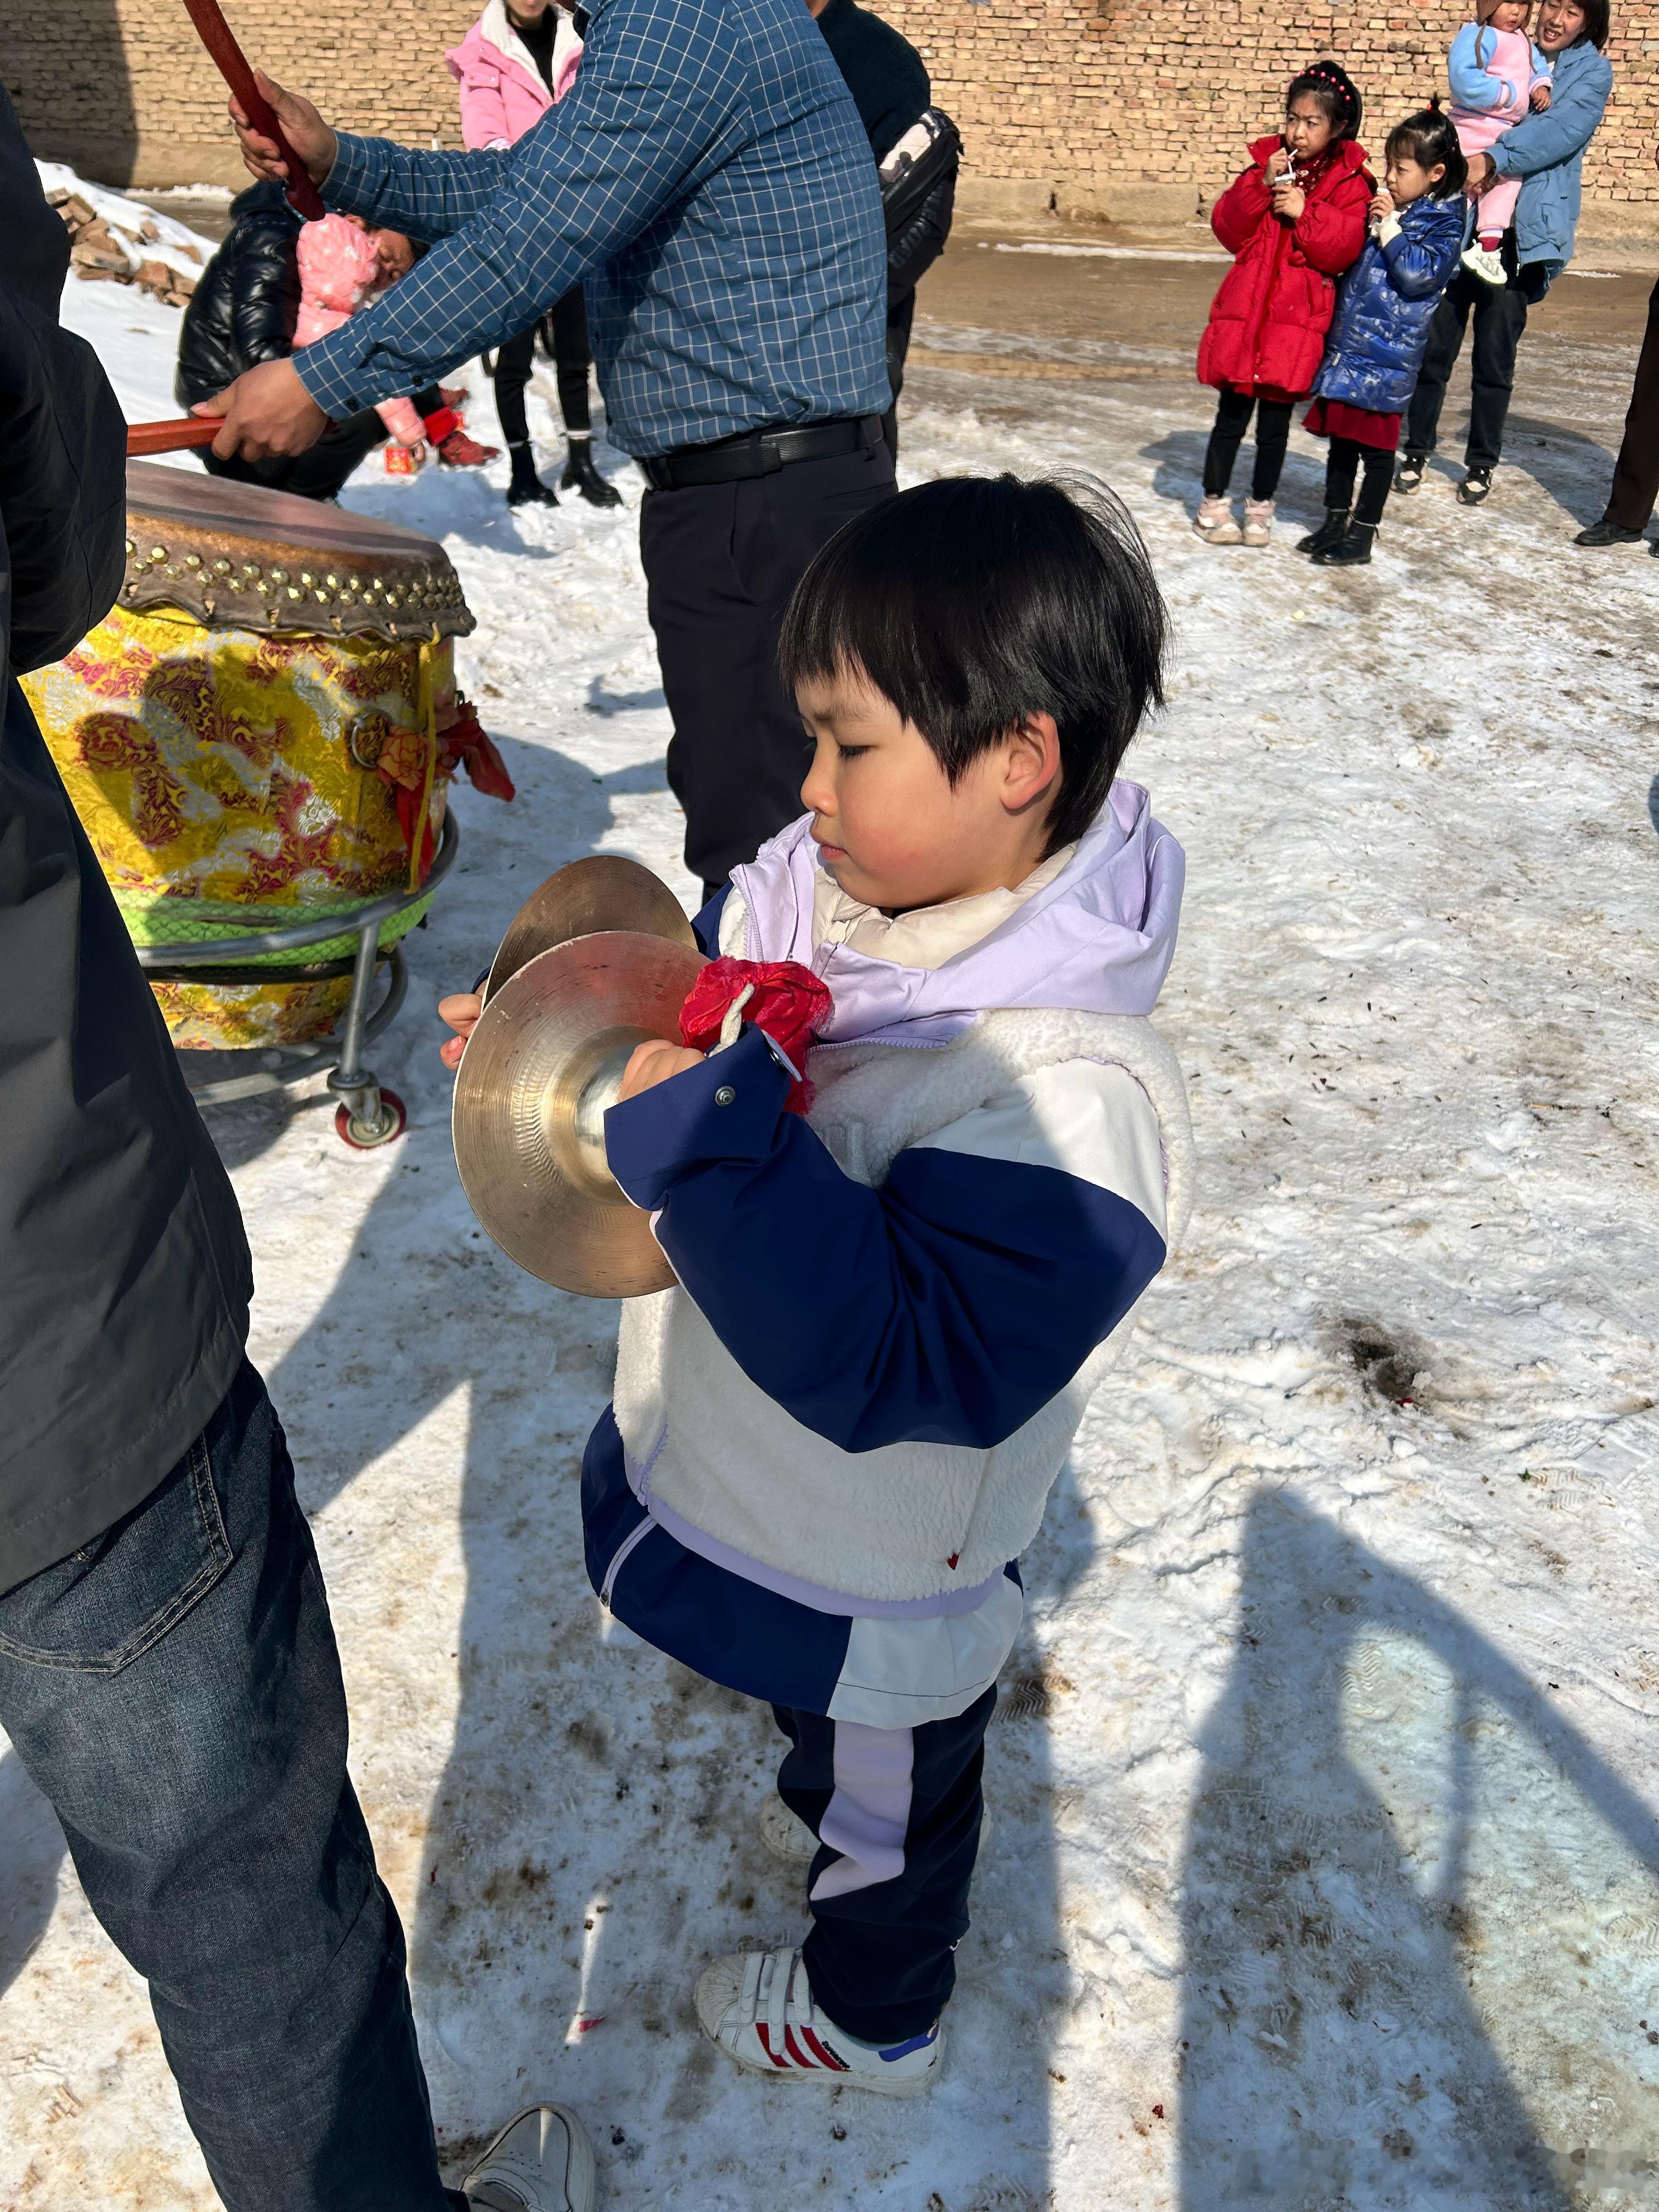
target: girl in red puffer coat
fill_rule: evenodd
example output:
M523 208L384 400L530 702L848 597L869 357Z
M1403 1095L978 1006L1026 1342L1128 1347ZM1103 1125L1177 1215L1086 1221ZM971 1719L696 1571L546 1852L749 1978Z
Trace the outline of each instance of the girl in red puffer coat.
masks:
M1326 58L1291 81L1283 132L1253 143L1250 165L1215 204L1212 227L1236 263L1217 293L1198 354L1197 378L1221 390L1216 422L1206 453L1195 530L1210 544L1267 545L1294 403L1311 392L1335 305L1337 280L1358 258L1364 244L1367 214L1375 187L1356 137L1361 117L1360 95L1342 68ZM1254 409L1256 414L1256 458L1242 532L1226 496L1235 460Z

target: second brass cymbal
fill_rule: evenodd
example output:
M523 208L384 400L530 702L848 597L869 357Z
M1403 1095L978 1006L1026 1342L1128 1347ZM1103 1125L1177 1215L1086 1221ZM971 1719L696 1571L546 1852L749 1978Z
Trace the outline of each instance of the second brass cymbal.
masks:
M507 1255L541 1279L582 1295L623 1298L666 1288L675 1279L651 1231L648 1216L623 1197L605 1162L603 1120L634 1046L649 1037L677 1038L684 999L706 962L694 948L630 931L581 935L534 957L498 988L471 1033L456 1078L452 1135L462 1185L479 1223Z
M525 902L509 926L493 963L483 996L487 1006L504 984L532 958L556 945L582 936L605 932L635 932L695 948L691 927L674 895L647 867L621 854L593 854L577 860L551 874Z

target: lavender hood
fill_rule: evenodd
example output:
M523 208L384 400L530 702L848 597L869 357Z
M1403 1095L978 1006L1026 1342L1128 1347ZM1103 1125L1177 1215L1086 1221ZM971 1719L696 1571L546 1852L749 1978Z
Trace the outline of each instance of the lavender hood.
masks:
M807 815L763 846L754 862L733 872L732 883L746 916L745 957L771 961L794 960L820 974L835 997L834 1014L821 1036L823 1045L873 1041L915 1045L942 1044L992 1008L1057 1008L1115 1015L1148 1015L1157 1000L1174 953L1186 862L1179 842L1152 814L1148 793L1121 777L1064 870L989 933L934 969L905 966L838 945L814 946L814 890L821 868Z

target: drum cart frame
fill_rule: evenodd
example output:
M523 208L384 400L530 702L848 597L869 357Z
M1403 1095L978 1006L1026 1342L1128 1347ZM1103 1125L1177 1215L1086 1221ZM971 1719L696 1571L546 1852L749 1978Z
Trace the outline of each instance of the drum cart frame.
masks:
M337 913L272 930L250 931L189 945L184 960L176 945L137 947L140 968L180 975L199 968L208 971L188 980L211 985L213 967L240 965L258 956L284 952L350 933L357 937L349 1004L334 1035L317 1042L271 1048L248 1054L264 1063L256 1070L190 1087L198 1105L220 1104L282 1091L329 1068L328 1090L337 1097L336 1132L353 1149L371 1149L393 1140L407 1124L404 1103L363 1064L363 1049L385 1032L400 1009L407 990L407 966L400 943L380 951L380 924L423 901L450 871L459 852L459 833L453 808L447 811L440 842L424 882L413 891L392 891L355 908L344 927ZM369 1012L375 970L384 962L390 969L389 986L379 1006Z

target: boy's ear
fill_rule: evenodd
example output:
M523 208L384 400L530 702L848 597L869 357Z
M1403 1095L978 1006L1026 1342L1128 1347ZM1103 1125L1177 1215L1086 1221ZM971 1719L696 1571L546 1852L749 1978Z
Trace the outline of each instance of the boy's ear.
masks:
M1060 750L1056 721L1051 714L1042 713L1026 715L1008 735L1002 799L1009 812L1022 812L1035 805L1050 804L1057 793L1060 772Z

